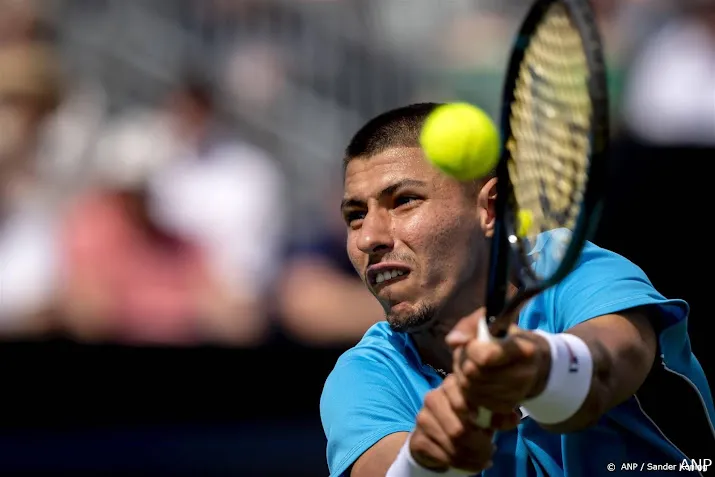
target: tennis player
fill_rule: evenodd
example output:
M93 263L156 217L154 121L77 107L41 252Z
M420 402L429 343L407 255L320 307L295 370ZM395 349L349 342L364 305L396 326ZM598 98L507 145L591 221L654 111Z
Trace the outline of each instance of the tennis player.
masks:
M331 476L374 477L384 475L399 477L440 475L571 476L603 475L628 463L653 463L652 473L669 473L686 458L641 409L636 394L659 356L664 365L693 383L703 402L703 419L712 431L715 409L705 375L691 352L685 324L689 306L683 301L666 299L655 290L642 270L625 258L588 243L577 267L564 281L533 299L521 311L509 337L498 344L476 342L473 330L484 303L490 238L494 225L494 178L463 184L440 173L425 160L417 141L422 123L437 104L417 104L386 112L367 123L352 139L345 153L344 198L341 207L348 229L347 250L354 267L385 310L387 320L371 327L356 346L341 356L325 384L320 404ZM535 251L541 266L549 267L551 234L544 234ZM480 405L495 412L491 429L479 429L473 418ZM463 360L455 349L466 346Z

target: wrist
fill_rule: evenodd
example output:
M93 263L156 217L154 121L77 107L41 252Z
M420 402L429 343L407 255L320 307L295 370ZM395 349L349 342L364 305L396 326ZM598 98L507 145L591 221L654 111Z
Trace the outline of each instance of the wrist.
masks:
M435 477L439 476L444 477L463 477L475 474L455 469L436 470L426 468L417 462L411 452L410 445L412 434L410 434L398 454L396 459L386 473L386 477Z
M566 421L578 412L589 394L593 373L593 360L589 349L583 340L574 335L564 333L554 334L536 331L549 345L550 353L550 365L543 368L547 370L545 383L540 390L535 387L534 397L523 402L522 406L534 420L543 424L556 424Z
M440 465L435 465L429 458L425 459L423 453L415 451L412 447L412 434L410 434L405 445L407 452L407 458L410 463L428 471L438 474L442 474L450 468Z
M536 358L538 362L538 373L531 389L526 398L528 400L534 399L540 395L545 391L551 373L552 363L552 348L548 339L539 332L531 332L531 337L537 344Z

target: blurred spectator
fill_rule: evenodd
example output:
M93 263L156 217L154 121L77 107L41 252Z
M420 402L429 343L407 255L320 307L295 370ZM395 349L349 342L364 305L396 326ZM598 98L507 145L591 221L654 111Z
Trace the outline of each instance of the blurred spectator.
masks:
M326 226L317 238L308 243L295 244L283 274L279 290L280 313L283 327L293 339L312 345L345 345L357 342L369 327L384 318L384 312L378 302L362 283L348 258L346 250L346 227L338 211L340 197L336 193L335 200L326 200Z
M259 343L269 325L265 317L265 301L277 289L285 327L298 339L315 343L351 342L383 315L377 304L359 283L345 255L343 225L332 218L316 230L317 240L293 245L285 271L279 261L288 213L319 216L326 165L332 159L341 137L377 111L415 98L470 100L497 114L505 63L516 27L527 7L523 2L502 0L457 0L442 9L429 0L414 0L406 11L400 0L368 2L287 2L200 0L170 3L0 0L0 45L28 44L52 26L77 78L88 79L89 89L74 79L75 98L70 101L62 90L64 120L49 106L36 116L15 91L39 88L44 94L29 93L32 98L59 96L59 83L42 80L43 74L32 74L33 81L15 78L32 67L31 55L20 54L0 77L0 124L6 132L0 136L4 229L0 236L0 257L13 257L2 269L4 299L0 315L24 316L23 307L44 309L56 282L56 261L61 258L63 276L80 276L81 262L103 271L87 257L101 259L141 248L150 257L163 257L165 270L195 268L214 298L210 312L175 313L179 318L149 320L149 308L125 320L118 311L94 320L67 321L81 334L110 337L108 329L124 322L126 341L141 342L189 342ZM713 133L712 91L712 30L703 9L676 19L646 46L635 65L628 92L628 121L645 136L667 142L671 130L682 141ZM660 7L666 0L595 1L609 53L609 80L620 89L619 61L628 62L634 35L641 39L665 11ZM52 202L61 172L64 190L81 191L88 145L98 140L99 182L75 201L65 224L63 249L54 250ZM129 104L152 102L176 80L175 65L189 51L205 60L204 69L223 69L223 88L229 98L216 107L212 86L187 76L156 109L126 110ZM231 121L251 128L250 143L259 142L289 166L290 182L265 151L239 140L220 114L228 107ZM77 235L101 233L125 237L79 248ZM63 310L84 303L71 299L74 278L63 289ZM54 139L38 153L49 119L55 120ZM146 270L123 271L127 275L162 284L171 280L150 277ZM51 162L42 172L51 177L53 189L36 171L38 158ZM106 285L106 294L121 296L120 286ZM104 131L104 115L120 114ZM675 2L682 11L697 0ZM127 278L127 290L140 284ZM307 220L293 219L308 231ZM116 297L116 302L128 308L128 301ZM660 65L666 56L672 67ZM292 236L304 231L290 227Z
M227 58L225 68L225 88L232 98L245 107L250 108L253 114L261 114L274 105L284 91L285 86L284 71L285 66L279 47L265 43L255 43L247 45L243 44L231 51Z
M61 84L56 62L51 50L46 45L37 43L14 43L0 46L0 145L0 326L4 332L14 334L46 330L49 325L49 312L56 281L55 268L54 216L51 185L45 182L38 172L38 148L44 125L62 100Z
M22 171L34 170L35 164L26 158L35 154L42 130L42 124L61 102L61 87L59 69L52 51L46 45L39 43L18 43L0 47L0 61L3 68L0 77L0 91L3 95L0 114L0 123L3 133L0 137L0 156L3 168L18 173Z
M167 121L177 146L176 157L152 180L152 190L156 200L156 215L166 227L194 240L206 251L211 269L227 295L223 297L239 306L232 316L234 331L227 329L225 335L229 337L240 330L240 334L262 334L268 327L264 314L265 295L279 272L287 205L284 195L284 178L280 168L266 152L236 138L236 134L226 128L220 120L211 89L203 80L189 78L171 97L168 104Z
M633 66L626 92L624 117L629 130L650 143L664 145L684 144L699 145L715 145L715 7L709 0L683 0L675 4L680 14L672 18L659 32L652 36Z
M195 245L163 230L150 214L150 198L146 183L150 174L161 165L161 148L166 145L166 137L149 123L136 120L112 123L100 141L97 152L103 156L93 189L77 197L64 218L61 240L62 272L59 306L65 328L74 338L135 343L192 343L198 339L200 330L197 320L200 309L198 302L201 291L210 287L201 254ZM146 151L138 147L152 141L152 148Z
M45 27L41 13L40 6L35 0L0 0L0 43L9 43L34 41L40 37L44 26Z
M209 88L199 82L187 81L171 94L163 111L135 111L118 120L99 143L97 155L99 175L105 186L79 199L66 223L64 241L66 254L63 303L67 322L72 332L83 337L137 343L192 344L206 342L240 345L258 344L269 327L262 308L263 293L275 273L282 219L280 212L280 173L261 152L229 138L218 125Z

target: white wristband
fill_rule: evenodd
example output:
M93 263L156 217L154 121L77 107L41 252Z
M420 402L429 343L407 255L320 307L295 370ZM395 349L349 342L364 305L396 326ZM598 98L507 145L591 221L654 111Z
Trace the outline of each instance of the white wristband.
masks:
M415 461L411 454L409 447L410 441L412 434L410 434L395 460L386 473L386 477L433 477L437 476L446 477L464 477L476 474L456 469L450 469L445 472L439 472L424 468Z
M545 389L540 395L521 404L533 420L545 424L554 424L562 422L568 419L578 411L584 402L590 390L593 370L593 360L589 349L585 342L577 336L566 333L556 334L547 333L539 330L535 331L549 342L551 350L551 369Z

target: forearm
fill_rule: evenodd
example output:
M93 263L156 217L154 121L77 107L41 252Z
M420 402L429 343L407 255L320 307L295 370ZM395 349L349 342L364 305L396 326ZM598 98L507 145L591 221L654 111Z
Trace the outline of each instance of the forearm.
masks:
M628 399L638 390L645 380L652 366L655 356L656 342L655 333L644 311L633 311L619 315L606 315L574 327L567 332L579 338L587 345L592 361L592 376L589 390L577 412L564 421L554 424L541 424L544 428L554 432L563 433L578 431L594 424L609 410Z
M409 435L391 466L386 473L386 477L463 477L476 474L456 469L436 470L429 469L419 464L413 457L410 450L410 437Z
M610 354L598 342L587 344L593 359L593 372L589 392L577 412L563 422L552 424L541 423L541 427L553 432L560 433L574 432L591 426L610 408L609 404L614 400L614 364L610 358Z

